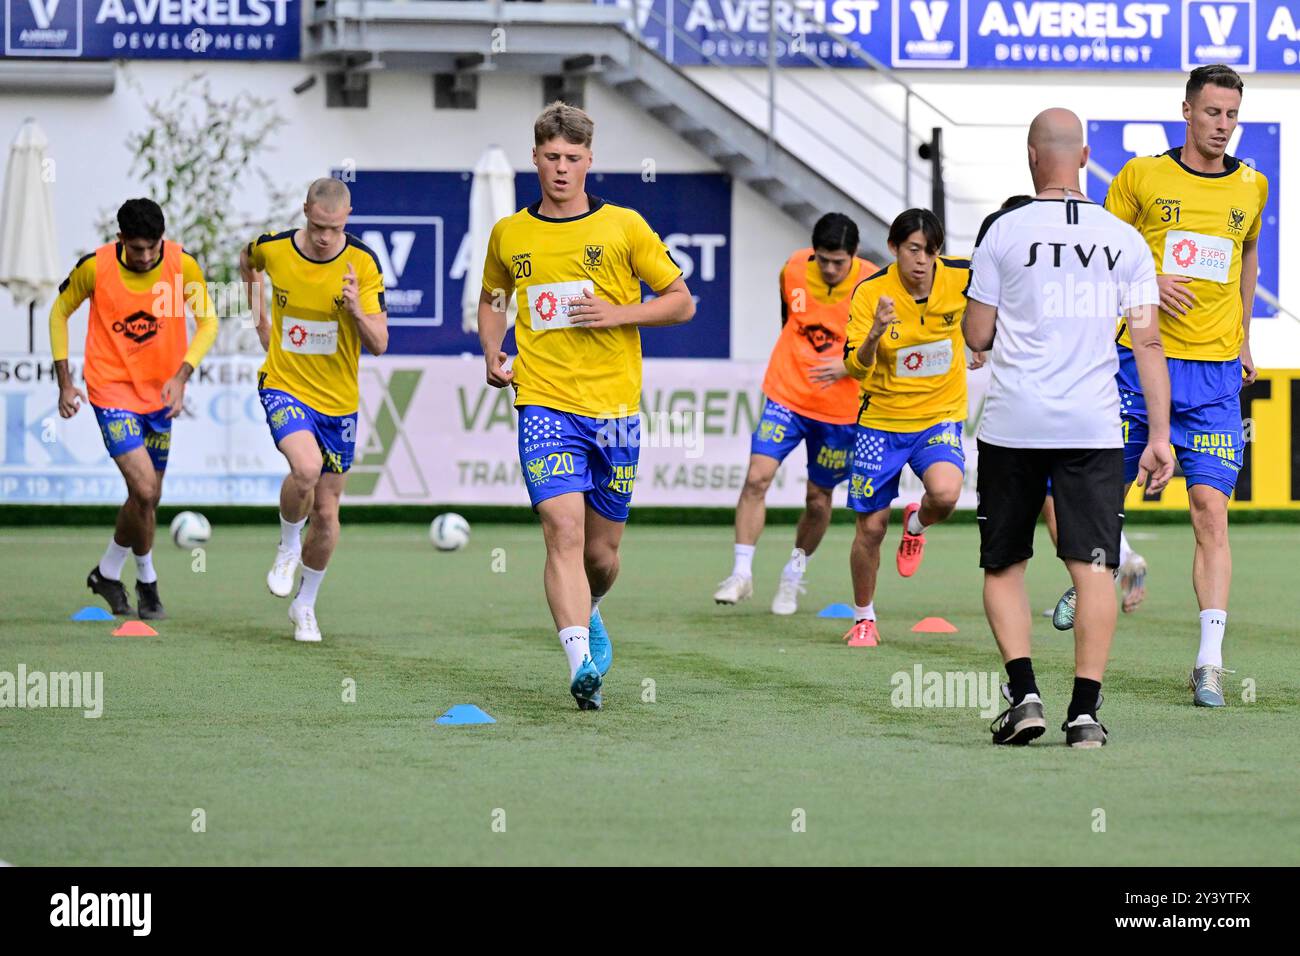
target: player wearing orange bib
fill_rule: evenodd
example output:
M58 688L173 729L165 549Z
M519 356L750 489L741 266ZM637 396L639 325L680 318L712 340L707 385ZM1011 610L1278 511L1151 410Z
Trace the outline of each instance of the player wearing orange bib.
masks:
M802 441L806 445L808 477L805 508L798 523L794 549L782 572L771 612L777 615L795 614L807 560L820 544L831 518L833 488L847 478L857 419L858 391L841 361L852 290L862 277L875 271L874 265L856 257L859 236L856 224L844 214L827 213L815 224L811 247L795 251L783 267L780 281L782 330L770 358L763 384L765 402L761 419L753 435L747 476L736 510L733 572L718 586L713 598L718 604L733 605L752 596L752 561L765 521L765 496L781 463ZM833 369L814 379L814 370L829 356Z
M217 319L198 263L175 242L163 240L165 221L161 208L150 199L130 199L118 210L119 238L81 259L62 285L49 316L51 344L60 390L60 416L71 419L85 399L93 408L107 449L126 481L128 496L118 513L114 535L103 557L87 578L87 586L107 601L115 615L133 614L121 575L128 553L135 553L138 614L143 619L165 618L151 556L157 508L170 447L172 421L183 409L185 385L216 337ZM84 362L85 394L73 384L68 365L68 319L87 298L91 301ZM188 341L186 324L187 301L198 325L193 343Z

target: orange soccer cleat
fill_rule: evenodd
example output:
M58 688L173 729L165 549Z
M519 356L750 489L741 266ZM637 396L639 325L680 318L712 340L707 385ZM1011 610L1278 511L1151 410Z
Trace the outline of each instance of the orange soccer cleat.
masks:
M856 622L852 628L844 635L843 639L849 647L862 647L877 646L881 639L874 620L864 619Z
M910 503L905 509L903 517L903 534L898 548L896 564L899 574L904 577L910 577L914 575L921 565L925 544L924 534L914 535L908 533L907 529L911 516L920 509L919 503Z

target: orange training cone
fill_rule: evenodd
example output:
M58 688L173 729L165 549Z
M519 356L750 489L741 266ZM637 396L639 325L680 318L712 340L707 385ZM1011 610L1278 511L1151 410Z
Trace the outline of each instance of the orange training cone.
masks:
M956 633L959 629L945 619L940 617L926 617L911 628L912 632L917 633Z
M123 623L122 625L112 632L112 636L157 636L157 631L147 624L141 621L131 620Z

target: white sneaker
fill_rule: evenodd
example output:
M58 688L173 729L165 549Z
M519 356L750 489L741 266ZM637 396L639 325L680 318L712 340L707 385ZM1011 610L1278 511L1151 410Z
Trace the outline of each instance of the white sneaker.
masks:
M794 615L798 609L798 596L802 593L806 593L806 589L802 582L782 576L779 583L777 592L772 603L771 610L773 614L785 616Z
M719 585L713 596L716 603L727 605L734 605L751 597L753 593L752 577L736 574L732 574Z
M268 588L273 595L282 598L288 597L293 591L296 571L299 564L301 555L300 551L291 551L277 545L277 552L275 561L266 578Z
M315 617L313 608L295 603L290 604L289 613L289 619L295 625L294 640L302 642L319 642L323 639Z

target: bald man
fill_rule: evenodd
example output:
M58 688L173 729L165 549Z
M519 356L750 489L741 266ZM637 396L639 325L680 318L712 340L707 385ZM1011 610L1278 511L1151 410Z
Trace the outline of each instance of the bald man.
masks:
M1174 472L1169 443L1169 386L1155 313L1160 298L1151 257L1139 233L1087 199L1078 186L1088 155L1079 118L1067 110L1051 109L1037 115L1029 131L1028 164L1036 191L1034 200L997 211L985 220L977 236L963 330L972 350L990 349L991 380L980 427L977 490L985 609L1009 678L1002 690L1010 705L990 726L994 744L1026 744L1046 732L1045 713L1031 661L1031 618L1024 576L1049 478L1053 487L1057 519L1057 550L1076 588L1074 687L1062 730L1071 748L1097 748L1107 743L1107 730L1096 718L1117 611L1111 572L1118 566L1124 491L1124 444L1115 376L1118 360L1113 342L1116 315L1123 314L1133 330L1138 366L1151 415L1148 443L1141 456L1139 481L1156 491Z
M286 599L293 590L296 572L301 565L301 582L288 612L296 641L319 642L322 638L315 614L316 596L339 535L339 501L354 454L359 401L358 368L361 347L378 356L386 350L388 340L382 271L376 254L344 229L351 207L349 190L342 181L326 178L311 183L304 205L305 227L260 236L241 251L240 274L249 285L251 310L267 357L258 375L258 391L274 441L290 466L280 492L280 541L266 584L273 595ZM265 318L263 274L269 275L274 298L270 321ZM304 543L301 529L311 520Z

